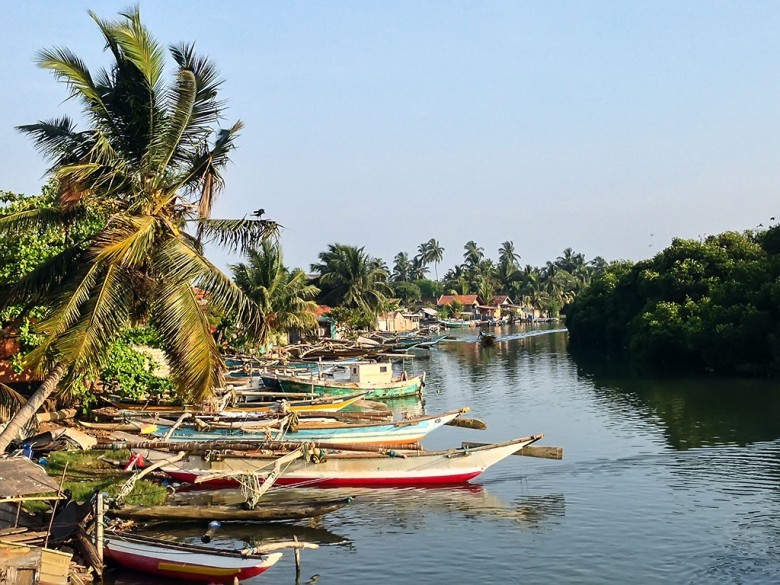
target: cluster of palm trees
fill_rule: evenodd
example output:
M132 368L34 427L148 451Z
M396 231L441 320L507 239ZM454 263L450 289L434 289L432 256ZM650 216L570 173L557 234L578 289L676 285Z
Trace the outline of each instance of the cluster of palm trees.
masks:
M510 296L516 304L521 304L551 314L559 312L606 266L606 261L599 256L587 263L583 254L574 252L571 248L566 248L561 256L541 267L535 267L528 264L521 266L519 256L512 241L504 241L499 249L497 262L485 257L484 250L473 241L468 241L464 247L464 262L450 269L444 276L442 284L445 291L455 294L478 294L486 301L498 293Z
M607 264L601 256L587 262L583 254L566 247L561 256L541 267L520 264L521 257L511 240L503 242L498 251L497 262L485 256L485 250L472 240L464 245L463 262L448 270L441 281L428 279L429 267L433 263L435 272L443 257L444 249L434 238L418 246L418 252L411 260L406 252L400 252L395 256L392 270L380 259L369 256L364 249L340 244L332 244L319 255L320 262L311 265L311 269L317 276L317 283L320 288L319 301L332 306L344 306L375 316L387 307L388 296L394 295L408 301L420 300L421 296L435 296L442 293L453 294L477 294L487 301L497 294L509 295L516 304L522 304L548 314L556 314L569 303ZM422 295L423 285L429 294Z
M434 268L436 280L438 282L438 263L442 261L443 257L444 249L436 239L432 238L428 241L423 243L418 246L418 252L411 260L406 252L400 252L395 256L393 268L391 275L391 280L395 282L412 282L424 279L429 272L429 268L430 264L434 264Z
M556 312L572 301L576 294L589 284L594 276L604 269L606 261L599 256L587 263L584 256L568 248L554 261L547 262L544 267L520 266L520 256L511 240L503 242L499 249L497 263L486 257L484 249L472 240L464 245L463 262L448 270L439 284L436 273L439 292L451 294L477 294L487 301L497 294L506 294L516 302L550 313ZM406 252L400 252L395 257L390 279L394 283L418 283L426 279L431 262L436 267L443 257L444 248L434 238L419 246L417 255L411 260Z

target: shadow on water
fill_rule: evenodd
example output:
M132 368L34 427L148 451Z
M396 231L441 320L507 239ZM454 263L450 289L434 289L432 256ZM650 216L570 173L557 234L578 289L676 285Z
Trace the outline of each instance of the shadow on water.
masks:
M614 408L645 413L646 418L657 421L663 425L665 438L670 446L677 450L720 445L746 445L759 442L774 441L780 437L780 400L779 383L775 380L717 377L701 373L669 368L654 368L578 352L573 354L579 379L590 383L599 397L611 403Z

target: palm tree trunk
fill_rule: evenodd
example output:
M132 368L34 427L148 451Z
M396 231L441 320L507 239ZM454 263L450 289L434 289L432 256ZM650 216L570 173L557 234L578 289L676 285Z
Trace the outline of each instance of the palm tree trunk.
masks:
M56 388L60 381L64 375L66 369L64 364L58 363L52 370L36 391L25 404L8 423L5 429L0 434L0 453L4 453L8 446L17 436L20 431L32 418Z

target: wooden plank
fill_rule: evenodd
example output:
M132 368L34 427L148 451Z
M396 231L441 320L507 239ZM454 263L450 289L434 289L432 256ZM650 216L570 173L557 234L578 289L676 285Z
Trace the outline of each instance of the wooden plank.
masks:
M541 458L559 460L563 459L563 447L554 447L529 445L514 453L514 455ZM467 442L463 442L461 447L466 449L486 446L490 443Z

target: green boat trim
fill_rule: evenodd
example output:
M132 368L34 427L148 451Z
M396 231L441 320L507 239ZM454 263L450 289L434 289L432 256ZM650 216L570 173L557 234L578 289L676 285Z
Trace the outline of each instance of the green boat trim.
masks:
M410 377L405 380L379 384L361 385L347 381L343 382L317 379L309 380L288 376L278 375L277 379L283 392L304 392L319 395L339 395L352 394L356 392L368 392L366 398L370 400L379 399L389 399L413 396L421 396L424 384L421 376Z

